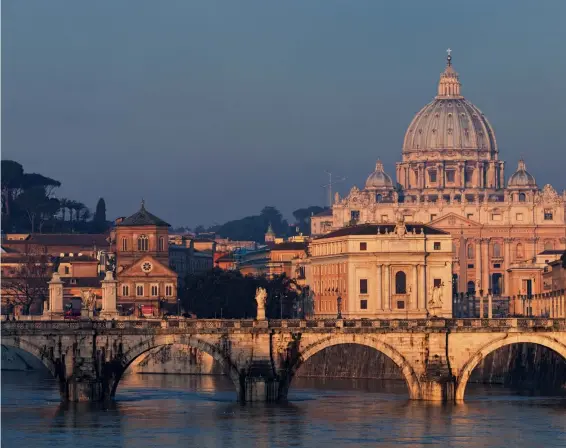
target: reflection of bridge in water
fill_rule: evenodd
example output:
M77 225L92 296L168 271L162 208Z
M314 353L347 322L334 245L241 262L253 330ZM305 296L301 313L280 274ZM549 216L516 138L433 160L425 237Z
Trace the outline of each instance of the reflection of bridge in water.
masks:
M308 359L325 348L341 344L356 344L373 348L390 358L399 368L406 382L411 400L462 401L471 372L486 355L504 346L520 343L540 344L566 358L566 319L506 318L495 319L337 320L221 320L55 321L48 320L4 322L1 329L2 344L24 350L38 357L59 381L62 400L75 401L101 400L113 397L121 377L130 364L139 356L154 348L167 345L180 344L196 348L210 355L219 362L233 383L239 399L247 401L272 401L286 399L291 382L298 368Z

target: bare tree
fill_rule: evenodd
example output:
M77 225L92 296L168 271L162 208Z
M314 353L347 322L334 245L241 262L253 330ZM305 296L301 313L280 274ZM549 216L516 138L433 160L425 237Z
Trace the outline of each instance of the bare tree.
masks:
M26 248L25 252L21 257L20 262L18 267L3 275L3 283L2 288L6 299L11 301L14 305L21 306L24 314L29 314L31 308L33 304L41 305L48 297L48 282L50 279L52 271L52 263L48 254L42 253L38 250Z

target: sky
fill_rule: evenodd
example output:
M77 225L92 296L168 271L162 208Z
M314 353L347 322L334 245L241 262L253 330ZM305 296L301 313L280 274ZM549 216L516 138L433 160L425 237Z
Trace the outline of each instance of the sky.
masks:
M460 75L463 95L481 109L493 125L508 178L522 155L540 187L549 182L559 191L565 188L566 144L566 0L477 0L464 2L409 0L223 0L96 0L2 0L2 158L20 161L27 172L39 172L62 181L58 196L79 200L94 210L98 197L105 197L108 219L136 212L143 197L148 210L175 225L210 225L258 213L264 205L277 206L288 219L296 208L324 204L328 196L322 185L328 182L327 170L347 179L333 187L344 195L354 184L361 188L379 157L393 178L395 162L400 160L404 134L413 116L435 96L438 78L445 65L446 49L451 47L454 67Z

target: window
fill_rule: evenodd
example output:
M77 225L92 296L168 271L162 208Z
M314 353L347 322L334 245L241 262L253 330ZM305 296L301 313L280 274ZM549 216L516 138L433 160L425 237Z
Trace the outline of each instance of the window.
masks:
M148 251L149 249L149 240L147 236L145 235L140 235L138 238L137 243L138 241L138 251Z
M523 214L521 213L517 213L516 216L516 220L519 221L523 221Z
M127 251L128 249L128 244L127 244L128 242L126 237L123 237L122 240L122 251Z
M446 181L450 183L454 183L455 179L455 171L453 170L447 170L446 173Z
M365 309L363 310L367 309L367 300L360 300L360 309Z
M165 288L165 295L168 296L172 296L173 294L173 286L171 285L166 285Z
M129 285L122 285L122 296L129 296Z
M366 251L367 249L367 243L365 242L360 242L360 251Z
M501 247L499 243L494 243L493 248L493 257L501 257Z
M151 296L157 296L158 294L158 285L151 285Z
M519 193L518 198L520 203L521 202L526 202L526 194L524 193Z
M432 183L436 183L437 181L437 174L436 170L431 170L427 173L429 173L429 181Z
M544 220L553 220L553 214L552 210L549 209L545 209L544 212Z
M495 221L501 221L501 214L499 213L493 213L492 216L492 220Z
M516 247L516 258L521 259L524 257L523 245L519 243Z
M469 244L467 248L467 258L469 259L473 259L474 255L474 248L472 244Z
M397 309L405 309L405 301L397 301Z
M436 277L433 281L433 285L436 289L436 287L441 287L442 285L442 280L440 279L436 279Z
M494 263L493 266L495 268L501 268L501 264L499 263Z
M473 174L473 171L471 170L466 170L465 173L465 182L467 183L471 182Z
M474 264L469 264L467 265L468 269L473 269L474 268Z
M158 250L160 251L164 251L165 244L164 243L164 238L162 237L160 237L158 241Z
M440 250L441 248L441 243L439 242L434 242L433 248L435 249L433 250Z
M358 221L360 218L360 212L357 210L352 210L351 213L350 219L353 221Z
M471 218L472 220L474 215L472 214L467 214L467 219L471 220Z
M430 217L430 221L432 221L436 219L437 215L438 214L431 214Z
M139 296L143 296L144 294L144 289L143 285L136 285L136 295Z
M359 289L360 294L367 294L368 292L368 280L366 279L360 279L359 282Z
M75 285L76 285L77 281L76 279L72 278L70 280L70 284Z
M376 202L382 202L383 199L382 194L376 194Z
M396 294L406 294L406 276L405 272L401 271L398 271L395 276L395 290Z
M69 274L70 272L69 266L65 266L64 268L64 272L65 274Z

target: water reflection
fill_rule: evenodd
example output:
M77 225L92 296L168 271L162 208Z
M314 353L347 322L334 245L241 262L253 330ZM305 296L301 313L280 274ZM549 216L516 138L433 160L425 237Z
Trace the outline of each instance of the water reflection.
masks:
M507 389L470 384L468 392L470 398L465 405L437 405L409 400L405 382L397 381L297 378L293 381L289 403L268 405L256 404L241 405L235 401L234 388L229 378L218 376L152 375L131 375L122 379L114 404L60 404L56 382L50 378L2 372L2 446L65 447L83 447L108 446L140 448L157 446L242 447L315 446L400 446L415 447L424 445L469 447L496 446L532 447L537 446L566 446L566 399L515 395Z

